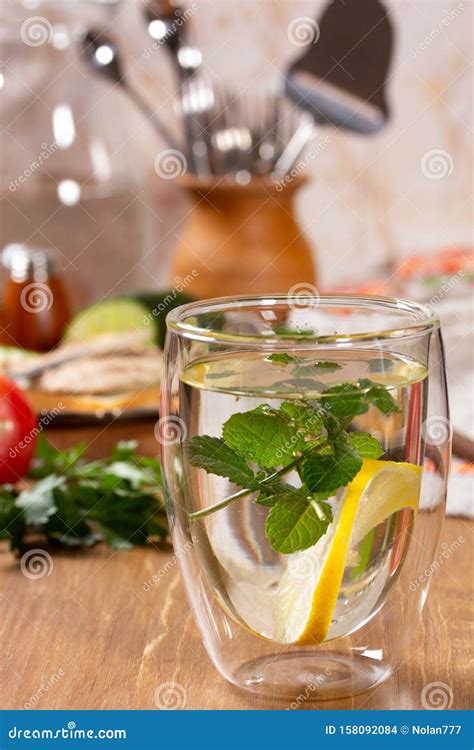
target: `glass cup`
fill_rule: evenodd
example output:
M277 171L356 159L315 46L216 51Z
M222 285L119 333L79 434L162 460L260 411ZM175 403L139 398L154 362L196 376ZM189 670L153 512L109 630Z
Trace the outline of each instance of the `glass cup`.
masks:
M296 701L330 699L356 694L383 682L409 654L409 643L425 603L431 577L423 575L435 557L444 510L451 441L442 343L437 315L423 305L392 298L303 294L290 296L224 298L193 303L173 310L167 317L166 370L163 383L159 429L167 506L173 542L194 616L211 661L228 681L246 690Z

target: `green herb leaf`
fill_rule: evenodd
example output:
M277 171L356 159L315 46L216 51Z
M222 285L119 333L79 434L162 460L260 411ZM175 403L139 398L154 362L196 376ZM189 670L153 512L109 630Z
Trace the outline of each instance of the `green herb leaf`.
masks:
M239 455L221 439L204 435L193 438L186 443L186 454L189 461L192 465L204 469L210 473L229 478L231 482L241 486L246 486L253 481L254 475L243 458Z
M310 376L314 374L327 374L335 372L343 368L338 363L327 361L317 361L312 363L308 362L302 363L301 366L295 367L294 371L294 375L298 377Z
M24 549L26 534L32 528L44 535L46 542L53 540L67 547L88 546L101 539L120 546L146 543L150 538L163 539L167 534L165 516L160 494L160 468L158 459L139 456L135 453L136 443L132 441L117 443L109 458L88 462L83 459L84 445L76 446L68 451L58 451L42 435L30 476L40 479L28 489L21 491L11 486L0 486L0 538L9 539L12 550Z
M259 494L255 502L258 504L269 507L273 507L278 501L284 499L293 500L299 498L301 495L301 490L282 482L276 481L269 484L261 486Z
M128 461L134 457L139 443L135 440L130 440L128 441L119 441L116 445L112 450L111 457L111 462L120 461Z
M223 427L223 437L226 444L236 452L249 461L257 464L263 468L270 468L290 462L297 451L303 447L303 439L281 414L267 414L259 410L247 412L234 414L226 421Z
M320 397L305 400L298 394L297 399L285 401L277 408L264 403L251 411L233 414L223 425L222 439L199 435L188 442L187 450L191 463L208 471L228 478L243 489L238 492L190 515L194 520L209 515L248 495L254 494L256 503L270 508L265 529L271 545L277 552L288 553L312 546L325 532L332 516L331 508L325 501L351 482L360 470L363 458L378 459L383 453L383 447L370 433L346 432L353 418L366 412L372 404L385 414L394 413L400 409L386 387L367 379L354 383L340 383L329 388L310 377L319 371L329 373L341 368L338 363L319 361L278 352L267 357L267 361L290 367L288 378L273 386L275 393L291 386L309 392L319 389L323 391ZM301 480L301 487L282 482L283 476L295 469ZM268 395L270 387L262 385L262 390ZM248 464L255 467L254 474Z
M112 463L107 465L104 469L105 474L121 479L126 479L135 490L149 481L149 475L146 471L130 461L115 461Z
M21 540L25 530L25 521L23 511L15 505L16 495L14 488L10 485L0 485L0 539L9 540L12 550L21 548Z
M274 550L284 554L289 554L299 550L303 550L313 546L326 531L332 519L332 515L329 506L324 503L318 504L319 514L316 510L315 505L302 492L297 499L283 498L278 500L268 515L265 528L267 536Z
M274 326L274 333L281 337L288 337L292 338L309 337L316 335L316 330L312 329L307 329L293 328L283 323L284 324L278 324Z
M206 376L206 380L222 379L222 378L234 376L234 375L239 374L234 370L226 370L221 372L213 373L207 373Z
M77 464L85 452L86 448L85 444L81 443L66 451L59 451L50 444L43 434L40 434L34 460L29 472L29 477L40 478L46 477L52 474L63 474L68 471Z
M16 501L16 507L23 509L25 520L28 525L39 526L47 523L50 517L55 513L57 509L54 496L55 489L64 485L65 481L64 477L60 477L53 474L44 478L28 489L21 492Z
M361 379L359 382L360 387L367 390L365 394L367 400L373 404L381 412L386 415L393 413L399 413L401 410L393 397L387 388L368 379Z
M293 371L293 376L300 377L310 376L316 374L327 373L331 373L341 369L341 365L335 362L318 360L312 360L306 357L293 356L285 352L279 352L270 355L267 359L272 362L285 365L292 364L296 365Z
M295 358L284 352L279 353L274 353L270 355L267 359L272 362L280 363L286 365L291 363L295 361Z
M362 458L377 459L384 453L384 451L379 441L367 432L352 432L347 435L349 441Z
M366 401L365 394L355 385L348 383L344 383L332 387L324 391L321 401L323 406L334 416L338 418L352 418L366 412L368 408Z
M381 358L370 360L369 364L369 368L370 372L379 373L390 372L393 368L393 364L392 360L382 357Z
M334 454L311 453L302 461L300 472L302 479L311 492L326 493L331 493L348 484L355 476L363 465L358 452L354 449L345 436L341 436L334 441Z

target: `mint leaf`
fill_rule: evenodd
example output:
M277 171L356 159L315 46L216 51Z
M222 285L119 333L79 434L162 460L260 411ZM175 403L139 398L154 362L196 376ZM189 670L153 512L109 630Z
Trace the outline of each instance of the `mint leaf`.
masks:
M284 401L280 406L280 410L284 415L298 423L300 423L305 418L308 411L308 405L297 401Z
M291 424L296 426L298 430L302 429L306 437L318 435L324 427L323 418L318 410L307 403L295 402L283 402L280 407L280 412L289 420Z
M278 324L274 326L274 333L281 337L292 337L290 338L309 337L316 335L316 330L311 329L307 329L293 328L283 323L284 324Z
M361 379L359 382L360 387L365 390L366 399L384 414L399 413L401 410L393 397L387 388L368 379Z
M302 437L291 427L283 416L277 413L268 414L260 410L234 414L223 425L223 439L229 447L248 461L258 464L261 468L270 468L288 463L292 460L296 451L301 450L303 443Z
M306 377L290 377L275 384L286 389L291 388L293 392L301 393L303 391L323 391L326 385L320 381L319 381Z
M303 358L301 366L296 367L294 371L294 375L299 377L302 376L310 376L314 374L329 374L343 368L338 363L327 361L306 362Z
M295 358L288 354L284 352L280 353L274 353L270 355L267 359L272 362L277 362L286 365L295 361Z
M285 352L277 352L265 358L267 362L277 363L285 368L290 365L287 379L271 386L276 395L291 385L299 390L293 401L290 396L277 408L265 402L251 411L233 414L223 425L222 437L199 436L190 441L187 448L188 456L192 464L230 479L242 487L241 491L190 514L193 520L207 516L253 493L255 503L269 508L266 530L271 546L278 552L289 553L312 545L324 534L332 517L332 510L325 501L351 482L361 469L363 459L377 459L384 453L381 445L370 433L348 432L347 428L355 416L366 413L371 404L387 415L400 409L385 387L366 378L354 383L343 382L328 388L313 377L318 372L334 372L341 367L336 363L294 356ZM283 477L295 469L301 481L300 487L282 481ZM314 398L302 398L303 390L308 395L319 387L322 393ZM262 391L269 397L269 386L261 386Z
M368 409L364 392L360 390L357 386L349 383L345 383L331 387L324 391L321 401L322 405L334 416L338 418L347 418L356 416L365 413Z
M296 498L283 498L277 501L267 517L265 528L266 534L273 549L280 553L287 554L313 546L326 531L332 519L332 515L329 507L325 502L318 505L319 513L315 510L315 505L302 493Z
M310 376L314 374L323 373L331 373L341 369L341 365L335 362L325 361L320 360L312 361L306 357L292 356L285 352L271 354L267 360L285 365L292 364L297 365L294 370L293 374L298 377Z
M189 461L193 466L204 468L207 472L228 478L235 484L246 488L254 479L254 475L243 458L232 450L222 439L204 435L194 437L186 443L186 454Z
M393 362L389 359L382 357L381 358L370 360L369 364L369 368L370 372L381 373L387 372L393 370Z
M282 482L275 481L269 484L261 486L259 495L255 502L258 504L269 507L273 507L278 501L284 499L293 500L297 498L301 495L301 490Z
M233 376L238 374L237 371L233 370L226 370L221 372L213 373L207 373L206 376L206 380L212 380L221 379L221 378Z
M352 432L347 435L349 441L362 458L377 459L385 452L378 440L368 433L364 432Z
M334 442L334 454L310 453L303 461L300 468L300 476L311 492L324 493L336 492L341 487L346 486L355 476L363 465L358 452L354 449L345 436L340 435Z

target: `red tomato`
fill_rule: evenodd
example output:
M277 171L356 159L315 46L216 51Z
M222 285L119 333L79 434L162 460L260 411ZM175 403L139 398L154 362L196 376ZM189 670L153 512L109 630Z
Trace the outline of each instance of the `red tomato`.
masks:
M23 392L11 381L0 375L0 483L14 483L25 475L35 451L37 441L38 425L37 418Z

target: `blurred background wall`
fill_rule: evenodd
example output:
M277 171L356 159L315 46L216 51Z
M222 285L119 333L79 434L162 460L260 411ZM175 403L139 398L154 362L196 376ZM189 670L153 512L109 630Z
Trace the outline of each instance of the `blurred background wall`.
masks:
M391 113L387 126L376 135L362 136L321 126L316 137L317 154L307 160L308 184L297 194L297 211L301 226L311 242L319 269L319 287L328 288L343 282L362 283L414 252L434 253L445 248L472 246L472 87L473 3L454 0L385 0L395 35L394 53L387 86ZM175 284L169 263L191 206L174 180L162 180L156 173L156 159L166 146L120 90L80 67L75 52L66 51L71 60L62 70L45 68L46 82L36 81L34 89L56 96L62 86L65 101L75 94L74 112L84 104L77 121L108 141L117 175L136 180L130 194L110 205L104 200L97 215L92 203L62 209L66 231L59 225L56 207L42 209L43 193L41 187L31 200L22 204L19 190L5 189L1 197L0 241L52 245L61 271L74 286L75 308L107 294L148 287L164 287ZM288 31L294 19L317 18L326 4L317 0L194 0L183 4L189 11L186 29L203 52L203 70L211 79L254 94L280 87L282 72L303 51ZM106 32L117 40L128 78L170 123L177 123L174 102L176 82L166 48L153 44L146 30L141 0L124 0L114 8L106 23ZM41 117L50 124L52 107L43 92L37 99L27 75L40 70L40 64L23 62L32 52L47 56L49 44L38 46L35 40L28 46L20 43L7 60L7 73L11 75L12 107L22 111L22 118L7 115L1 146L1 170L4 183L16 179L37 158L40 145L51 141L52 133L39 135ZM75 5L85 25L98 3L56 3L25 0L23 6L30 19ZM66 157L81 162L83 154L74 148L55 152L42 170L60 179L53 162ZM21 3L11 0L0 5L1 14L6 15ZM17 100L20 87L24 87L25 108ZM90 220L84 234L78 228L87 216ZM55 86L47 84L52 74Z
M320 128L320 140L329 134L331 140L308 165L311 182L298 197L298 211L301 223L313 243L318 260L321 282L325 286L372 275L387 259L402 258L414 252L432 252L447 247L472 245L472 76L473 7L471 2L427 0L387 0L386 4L395 32L395 52L388 83L391 116L387 127L378 135L366 137ZM204 53L204 69L213 78L255 92L269 85L278 87L282 70L302 51L288 40L287 26L294 17L316 17L325 3L305 0L278 0L274 3L249 0L198 0L189 24ZM166 52L160 48L149 54L150 40L144 28L137 3L125 3L117 18L117 31L126 53L130 74L161 108L172 110L173 78ZM176 223L187 204L169 185L155 185L155 232L165 240L153 251L164 281L167 260L178 231ZM132 135L143 151L145 164L158 146L143 123Z

